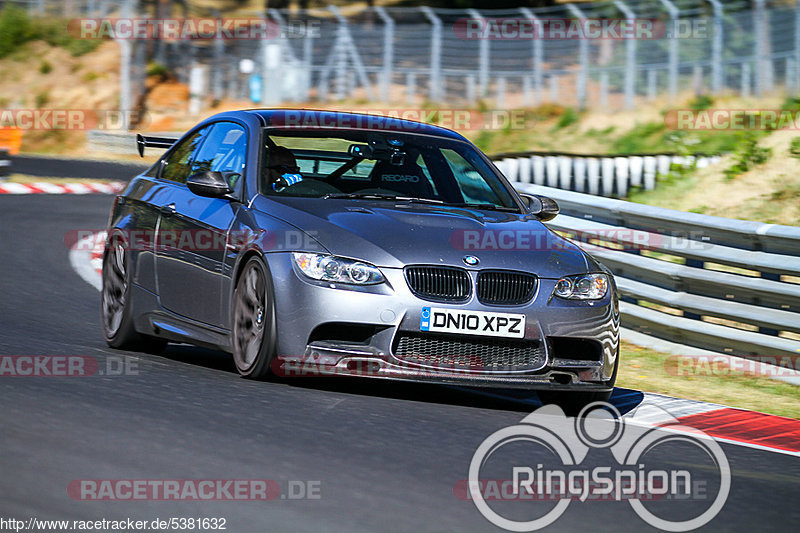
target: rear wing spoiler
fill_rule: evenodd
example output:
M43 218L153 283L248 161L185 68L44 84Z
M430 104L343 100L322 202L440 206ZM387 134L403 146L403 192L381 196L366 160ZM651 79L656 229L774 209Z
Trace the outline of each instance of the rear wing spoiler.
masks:
M169 148L176 143L178 139L165 137L144 136L137 133L136 138L137 150L140 156L143 157L145 147Z

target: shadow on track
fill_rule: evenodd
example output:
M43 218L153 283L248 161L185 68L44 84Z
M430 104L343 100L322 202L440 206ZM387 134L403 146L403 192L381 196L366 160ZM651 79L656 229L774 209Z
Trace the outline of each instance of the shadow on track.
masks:
M354 377L282 377L270 376L266 382L294 387L346 394L387 398L399 400L464 406L507 411L530 412L542 405L536 392L516 389L499 389L429 384ZM224 352L185 344L170 344L158 356L174 361L203 367L228 373L236 374L235 367L231 355ZM634 409L643 401L644 394L640 391L616 387L609 401L624 415Z

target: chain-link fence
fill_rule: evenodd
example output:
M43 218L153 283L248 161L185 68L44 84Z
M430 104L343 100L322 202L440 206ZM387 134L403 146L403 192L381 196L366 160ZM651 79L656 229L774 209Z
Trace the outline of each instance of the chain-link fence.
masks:
M437 104L472 106L488 103L499 108L529 106L550 102L582 108L624 109L663 97L677 98L683 93L762 95L800 91L800 0L614 0L506 10L461 10L421 7L374 7L344 14L334 7L304 11L272 10L244 15L281 29L265 38L163 39L140 41L119 39L123 50L122 103L134 104L142 87L145 62L156 61L187 83L198 101L229 98L271 105L294 102L350 100L414 105ZM155 16L144 12L136 0L16 0L35 14L54 13L63 16ZM651 29L626 36L620 32L623 27ZM587 30L600 27L599 35ZM224 19L227 14L211 13Z

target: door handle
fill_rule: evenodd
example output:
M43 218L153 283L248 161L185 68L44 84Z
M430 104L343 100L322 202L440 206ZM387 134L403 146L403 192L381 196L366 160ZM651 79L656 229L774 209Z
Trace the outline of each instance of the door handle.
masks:
M176 208L174 203L170 203L172 204L165 205L160 208L160 211L162 215L166 216L170 216L175 214L176 212Z

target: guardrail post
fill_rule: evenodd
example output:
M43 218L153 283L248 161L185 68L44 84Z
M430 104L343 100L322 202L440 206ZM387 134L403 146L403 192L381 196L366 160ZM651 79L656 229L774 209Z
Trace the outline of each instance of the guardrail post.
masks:
M543 185L545 181L544 160L543 156L535 155L531 157L532 179L534 184Z
M586 103L589 53L589 40L582 37L579 41L579 70L576 79L576 95L577 105L579 109L586 109ZM572 3L567 3L566 7L575 17L582 21L586 19L582 11Z
M442 100L441 73L441 52L442 30L442 22L435 14L431 8L426 5L420 8L432 25L430 61L430 74L429 97L432 102L439 102Z
M558 158L555 156L545 156L546 184L548 186L556 188L558 187Z
M532 62L534 93L534 99L535 105L541 104L541 96L543 84L542 68L543 54L543 47L544 41L538 33L539 29L539 18L533 14L529 8L524 7L519 9L523 16L532 21L534 32L534 37L532 40Z
M576 157L573 161L574 189L579 192L585 192L586 188L586 159L582 157Z
M394 36L395 24L393 20L382 6L377 6L373 8L384 24L383 61L383 66L381 84L381 96L384 102L390 102L391 98L391 85L393 74L394 52Z
M670 100L673 101L676 99L678 92L678 80L679 40L677 34L679 14L679 9L669 0L660 0L661 4L665 7L669 14L672 27L669 39L668 74L668 84Z
M587 170L587 179L588 183L586 192L593 195L598 195L600 188L600 161L596 158L588 158L586 162Z
M625 105L625 109L633 109L635 104L635 88L636 66L636 38L631 38L626 40L626 62L624 83ZM636 16L630 8L620 0L615 0L614 5L630 20L635 20Z

